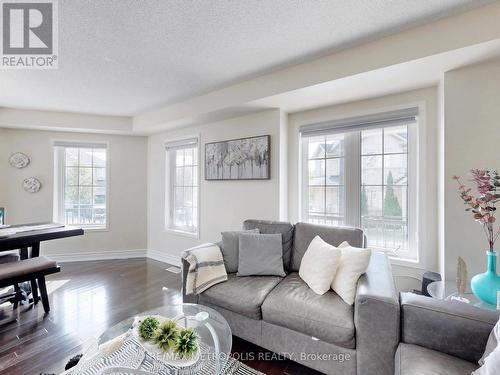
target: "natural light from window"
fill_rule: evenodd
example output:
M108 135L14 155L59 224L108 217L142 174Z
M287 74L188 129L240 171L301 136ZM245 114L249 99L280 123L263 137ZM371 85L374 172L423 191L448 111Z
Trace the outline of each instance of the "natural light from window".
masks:
M59 207L58 212L59 221L65 224L93 228L106 228L107 224L107 149L103 147L97 147L90 145L86 147L75 147L70 146L56 146L56 162Z
M185 232L189 234L197 234L198 228L198 149L197 140L192 139L180 142L174 142L166 145L168 166L168 177L170 181L167 194L169 201L169 207L167 217L167 228L178 231Z
M416 232L416 167L411 165L410 160L417 158L409 154L410 149L416 153L415 140L410 138L416 127L416 121L400 122L388 121L386 125L379 122L373 126L350 126L343 131L339 128L301 131L302 143L302 219L313 224L340 225L361 227L367 238L367 245L374 249L386 252L393 257L417 261Z
M408 250L408 227L407 218L408 186L407 126L401 126L392 128L367 130L361 132L361 191L360 200L361 226L367 237L371 247L391 250L396 252Z
M309 202L307 216L307 222L336 225L344 225L344 165L343 154L344 134L335 134L337 135L309 137L308 165L309 175L308 181L309 193Z

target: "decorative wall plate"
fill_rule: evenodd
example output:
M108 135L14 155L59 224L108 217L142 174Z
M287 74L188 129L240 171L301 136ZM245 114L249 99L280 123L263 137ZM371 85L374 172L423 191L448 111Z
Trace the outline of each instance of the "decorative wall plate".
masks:
M30 177L23 180L23 186L24 190L30 193L35 193L39 191L41 187L41 183L37 178L33 177Z
M21 152L14 152L9 158L9 162L11 166L19 169L24 168L29 165L30 161L30 158L25 154Z

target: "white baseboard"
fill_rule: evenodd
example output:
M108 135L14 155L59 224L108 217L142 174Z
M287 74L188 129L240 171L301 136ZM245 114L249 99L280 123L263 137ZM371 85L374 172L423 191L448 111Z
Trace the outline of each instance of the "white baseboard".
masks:
M180 256L176 256L169 254L165 253L164 251L160 251L152 249L148 249L147 252L147 257L149 258L176 266L181 266L181 260Z
M60 263L70 262L91 261L139 258L148 258L170 264L176 266L181 266L181 258L161 251L149 249L134 249L132 250L118 250L95 252L84 252L60 254L47 254L50 258L55 260Z
M149 252L145 249L134 249L132 250L118 250L95 252L65 253L67 254L47 254L50 258L55 260L60 263L68 262L91 261L121 259L142 258L146 258Z

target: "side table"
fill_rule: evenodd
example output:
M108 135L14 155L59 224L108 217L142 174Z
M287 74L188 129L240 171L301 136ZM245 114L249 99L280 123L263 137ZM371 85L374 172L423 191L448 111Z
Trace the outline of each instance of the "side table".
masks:
M461 296L459 296L457 291L456 282L452 281L438 281L430 283L427 287L427 291L432 298L449 301L456 301L469 304L477 308L496 311L496 306L483 302L476 298L472 292L468 290Z

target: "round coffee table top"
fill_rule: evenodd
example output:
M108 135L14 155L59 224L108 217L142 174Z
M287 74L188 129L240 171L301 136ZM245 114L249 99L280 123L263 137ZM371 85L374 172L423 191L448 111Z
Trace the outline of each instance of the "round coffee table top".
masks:
M196 373L209 373L211 374L220 373L224 367L230 355L232 344L232 332L225 318L219 313L213 309L206 306L195 304L179 304L160 307L139 313L124 320L105 330L97 339L97 346L108 342L128 332L132 328L135 317L144 317L154 315L158 315L170 319L174 319L181 326L194 328L198 337L199 342L204 348L201 352L200 359L196 365Z
M427 286L427 290L430 296L436 299L444 300L449 301L456 301L466 303L478 308L486 310L496 310L496 306L483 302L476 298L472 292L468 290L461 296L458 295L457 287L456 282L452 281L436 281L431 283Z

